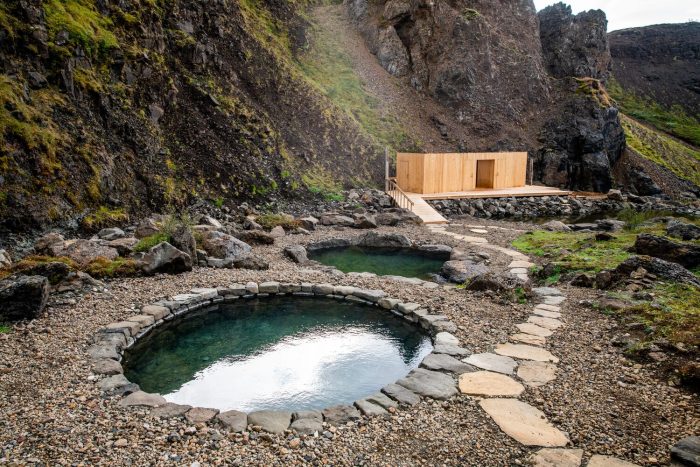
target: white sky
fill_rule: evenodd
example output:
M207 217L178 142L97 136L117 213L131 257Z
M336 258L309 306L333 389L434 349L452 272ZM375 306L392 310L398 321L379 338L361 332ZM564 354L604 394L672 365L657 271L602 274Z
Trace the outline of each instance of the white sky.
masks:
M571 5L572 9L575 14L585 10L600 9L607 13L608 31L664 23L682 23L691 20L700 21L700 1L695 0L570 0L563 2ZM538 10L555 3L560 0L533 0Z

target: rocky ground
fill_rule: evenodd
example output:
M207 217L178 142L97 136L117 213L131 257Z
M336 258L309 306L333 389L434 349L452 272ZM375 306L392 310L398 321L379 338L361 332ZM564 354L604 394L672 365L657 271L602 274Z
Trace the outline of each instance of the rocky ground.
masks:
M286 281L330 282L385 290L399 299L427 304L429 310L446 314L458 326L457 337L474 353L490 351L498 342L504 342L529 313L527 304L509 303L495 295L471 293L451 286L429 291L380 278L337 276L286 260L282 252L285 246L359 234L355 230L324 226L309 235L290 235L277 239L273 246L254 246L254 253L270 263L269 271L199 268L183 274L112 280L68 305L50 305L44 314L31 322L14 325L9 334L0 334L0 450L0 463L21 464L182 464L282 465L311 463L321 465L409 465L428 464L490 466L525 464L533 448L524 447L503 433L479 407L477 398L460 395L446 402L424 401L409 409L401 409L389 419L375 418L330 430L332 437L277 437L255 431L234 435L216 427L152 418L140 409L118 409L115 400L102 397L94 384L85 350L98 328L136 313L139 306L198 287L224 286L236 282L273 280ZM660 379L654 367L629 361L611 341L620 332L614 320L579 303L590 296L590 290L563 287L569 298L561 307L567 321L555 340L548 341L547 348L561 360L556 380L541 388L528 388L523 399L542 410L553 423L568 434L573 447L584 449L586 458L593 454L612 455L642 465L668 464L670 445L700 431L700 409L697 396ZM449 229L487 238L493 243L505 245L528 225L471 219ZM458 246L459 241L419 226L381 227L381 232L400 232L417 241ZM508 262L490 250L492 267L499 271ZM485 229L486 234L471 231Z

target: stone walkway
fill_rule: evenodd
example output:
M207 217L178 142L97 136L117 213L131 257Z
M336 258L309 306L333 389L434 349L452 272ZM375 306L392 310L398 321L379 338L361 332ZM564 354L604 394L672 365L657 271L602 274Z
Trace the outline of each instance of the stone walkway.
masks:
M567 299L559 289L548 287L533 288L538 302L526 322L517 324L518 331L508 338L514 342L500 343L494 346L493 352L471 355L462 361L484 371L461 374L459 381L459 389L462 394L480 398L480 406L494 421L504 433L526 446L543 447L528 460L535 467L559 466L580 467L584 456L583 450L563 448L571 443L567 435L549 422L542 411L518 399L530 387L538 387L555 381L559 359L544 348L548 338L554 338L557 330L565 325L561 305ZM427 225L433 233L445 235L479 248L492 250L509 256L512 260L508 267L509 272L525 283L529 281L528 270L534 265L527 256L517 251L488 243L487 239L448 231L446 225ZM586 465L590 467L600 466L621 467L636 465L612 457L593 455ZM485 233L483 229L471 228L470 232L477 234Z

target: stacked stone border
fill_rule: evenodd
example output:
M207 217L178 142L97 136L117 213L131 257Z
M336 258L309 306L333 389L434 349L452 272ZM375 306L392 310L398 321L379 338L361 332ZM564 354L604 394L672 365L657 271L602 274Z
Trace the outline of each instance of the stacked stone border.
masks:
M125 396L117 403L123 407L150 407L155 415L167 417L183 416L192 423L218 423L233 431L245 431L249 425L259 426L265 431L280 434L289 429L308 434L322 431L324 421L333 426L357 420L362 416L387 416L403 405L416 405L422 396L444 401L457 394L457 377L460 372L469 371L470 367L454 357L467 355L468 351L460 347L458 339L452 333L457 327L444 315L430 313L418 303L404 302L388 296L384 291L321 283L283 283L271 281L260 283L234 284L228 287L192 289L190 293L178 295L169 300L163 300L141 307L141 313L108 325L99 331L87 351L92 363L94 373L101 376L96 385L107 395ZM385 387L378 393L357 401L353 405L329 407L321 411L296 412L264 411L245 413L233 410L221 413L215 409L169 403L161 395L143 392L124 376L121 364L124 352L163 323L185 315L192 311L237 301L270 296L314 297L344 300L380 308L412 323L428 332L433 341L433 351L423 361L420 367L413 370L405 377Z

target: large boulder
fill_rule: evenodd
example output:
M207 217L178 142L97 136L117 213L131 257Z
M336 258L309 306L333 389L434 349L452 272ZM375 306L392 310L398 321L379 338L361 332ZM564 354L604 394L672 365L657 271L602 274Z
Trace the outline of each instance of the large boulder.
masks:
M303 246L299 245L292 245L285 248L284 252L286 256L296 263L303 264L308 262L307 251Z
M356 246L376 248L408 248L412 246L412 241L402 234L381 234L377 232L367 232L359 237L355 242Z
M274 244L276 238L271 235L263 230L245 230L245 231L236 232L235 236L240 240L246 243L250 244L265 245L269 245Z
M153 218L146 218L140 222L135 230L134 234L136 238L140 239L151 236L159 232L160 232L160 227Z
M193 264L192 256L176 248L168 242L163 242L151 248L147 254L142 259L144 273L149 274L161 273L176 274L192 270Z
M695 275L679 264L648 256L633 256L617 266L614 270L610 272L610 278L605 281L608 287L620 280L627 278L633 273L641 268L649 272L669 281L690 284L700 287L700 280ZM596 283L600 288L598 277L596 277ZM608 271L602 271L599 276L602 274Z
M106 228L101 230L97 233L97 237L103 240L110 241L123 237L127 234L121 229L116 227Z
M216 231L209 231L204 237L202 246L207 254L215 258L232 260L233 262L241 260L250 255L252 250L251 246L231 235Z
M687 241L692 240L700 239L700 227L693 224L687 223L676 219L672 219L668 221L666 229L669 236L680 238Z
M35 318L42 312L47 302L49 293L49 282L47 278L42 276L15 276L4 280L0 281L0 321L10 321Z
M54 255L50 248L55 245L61 245L66 239L60 234L56 232L51 232L37 239L34 245L34 249L37 254L44 255Z
M642 255L651 256L679 264L687 268L694 268L700 265L700 246L688 244L677 243L663 237L649 234L639 234L633 247L635 252Z
M56 256L65 256L73 260L79 265L84 266L99 258L107 259L111 261L116 259L119 255L117 249L104 245L98 242L84 239L78 239L65 242L63 247L58 249L54 248L58 245L53 245Z
M193 260L197 258L197 243L189 226L183 223L174 228L171 234L170 242L173 246L189 255Z
M114 240L107 242L106 246L113 248L117 250L120 256L128 256L132 253L134 248L139 242L138 238L132 237L125 237Z
M441 271L441 275L451 282L461 284L466 283L479 276L489 273L489 268L482 263L477 263L470 260L452 260L444 263Z

